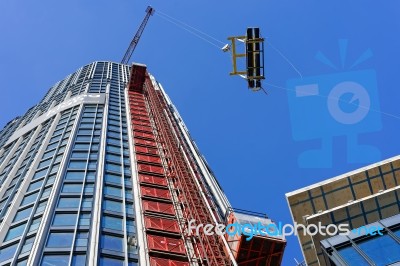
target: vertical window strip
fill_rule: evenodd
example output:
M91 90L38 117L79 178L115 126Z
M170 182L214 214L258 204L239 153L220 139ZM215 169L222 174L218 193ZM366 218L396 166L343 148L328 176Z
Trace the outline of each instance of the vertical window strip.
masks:
M2 177L0 180L0 186L2 186L11 171L15 165L15 164L20 157L24 150L30 138L34 133L35 129L33 129L24 135L23 138L13 156L8 163L6 167L0 175L2 175Z
M31 181L31 184L41 179L43 180L38 192L32 208L32 211L28 219L26 227L21 237L19 246L18 246L16 254L22 254L26 251L23 249L25 241L28 237L32 243L37 240L35 232L39 226L41 222L42 213L47 205L46 197L50 195L51 191L53 188L52 184L47 184L49 177L54 175L57 173L52 173L51 168L59 162L55 162L56 157L63 154L60 145L63 141L68 140L69 136L65 136L67 131L71 129L74 124L79 107L77 105L76 107L68 109L62 112L61 116L56 128L63 125L63 132L61 133L61 137L56 143L56 148L55 153L52 158L52 162L50 163L44 176ZM47 152L53 149L53 144L49 143L41 159L43 159L46 153ZM52 134L52 138L58 134L56 129ZM34 224L35 226L36 230L30 230ZM16 262L17 256L15 256L13 261ZM38 171L42 171L37 169L36 174ZM27 259L29 256L29 252L28 254ZM33 237L35 239L30 239Z
M101 135L97 132L102 124L102 117L104 109L101 105L84 105L76 135L72 145L72 151L67 161L66 160L67 170L63 177L62 187L66 184L82 184L80 191L72 194L67 197L62 190L58 196L55 210L50 221L52 223L58 214L68 213L59 208L60 199L79 198L79 203L73 205L76 207L71 207L69 211L73 211L76 215L76 220L74 226L73 233L71 230L71 244L67 246L71 248L64 256L69 257L70 263L76 254L72 254L76 248L83 247L82 243L89 244L90 226L89 228L92 213L88 212L87 207L83 206L83 201L87 203L86 199L90 198L93 203L93 191L88 193L87 188L94 187L95 179L89 179L89 173L91 178L96 176L97 169L91 169L90 164L93 159L93 156L98 156L99 150L98 143L100 140L94 140ZM70 168L70 163L76 161L74 162L83 161L84 168L76 170ZM79 180L68 179L69 173L79 173L83 171L83 178ZM86 157L78 158L74 157L75 151L84 151L84 150L88 151ZM51 238L51 234L55 232L51 227L47 235L47 239ZM85 141L80 140L80 136L90 137ZM42 255L42 259L47 255L45 246ZM85 133L79 133L84 124ZM94 113L94 116L90 115Z
M42 125L42 129L40 131L34 142L35 144L31 147L29 151L23 160L28 162L23 166L21 172L17 175L19 175L19 179L16 175L14 178L18 178L18 179L15 184L9 185L9 188L13 186L14 186L14 188L10 195L9 195L7 200L5 204L4 203L5 208L3 208L0 212L0 218L2 218L5 214L6 213L8 204L10 204L17 193L17 191L21 184L25 178L26 174L35 158L36 154L41 146L43 141L44 140L46 135L45 132L47 132L52 123L53 119L53 118L46 122ZM20 171L18 170L17 174ZM4 200L3 198L2 201Z

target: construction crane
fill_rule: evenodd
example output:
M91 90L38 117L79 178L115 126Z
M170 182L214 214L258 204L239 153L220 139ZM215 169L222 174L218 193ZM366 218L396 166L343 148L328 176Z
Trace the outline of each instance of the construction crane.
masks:
M139 41L142 34L151 15L153 15L155 11L155 9L150 6L148 6L146 10L146 15L141 24L138 30L132 40L121 62L121 64L128 64L131 57Z

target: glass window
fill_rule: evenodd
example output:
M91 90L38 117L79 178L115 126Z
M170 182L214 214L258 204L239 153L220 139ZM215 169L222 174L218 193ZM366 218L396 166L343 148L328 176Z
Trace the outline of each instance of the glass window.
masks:
M80 181L84 180L84 178L85 172L83 171L68 171L65 178L68 180L80 180Z
M47 243L47 247L69 247L72 245L73 237L73 232L51 232Z
M105 257L101 257L100 260L100 266L124 266L124 261L122 260L114 259Z
M80 214L79 225L84 226L89 226L90 224L90 217L91 215L87 213L82 213L84 214Z
M61 197L58 203L58 208L79 208L80 198L73 198Z
M121 176L108 173L106 173L105 176L105 180L108 182L116 183L117 184L121 184Z
M96 172L94 171L88 171L86 177L87 175L87 180L95 180Z
M93 193L94 189L94 184L86 184L84 190L85 194Z
M38 193L37 191L36 193L34 193L30 195L25 196L21 204L21 206L32 203L33 202L37 199Z
M7 260L12 258L14 255L16 250L19 243L16 243L16 244L6 247L0 249L0 261L3 262Z
M90 144L91 143L76 143L74 147L74 150L85 150L85 151L89 150ZM90 137L88 140L90 141Z
M396 234L400 239L400 228L398 228L394 230L394 234Z
M124 170L124 174L127 175L131 175L131 173L130 168L125 167Z
M97 166L97 161L89 161L88 165L88 169L93 170L95 170Z
M71 161L69 164L69 168L74 169L86 169L86 165L87 165L86 161Z
M56 150L54 148L54 150L44 153L42 158L46 158L51 157L54 155Z
M108 145L107 146L107 151L112 152L118 153L118 155L121 151L121 148L116 146Z
M73 152L72 153L71 158L82 158L86 159L88 156L88 151L75 151Z
M35 239L35 236L28 238L26 238L23 246L21 250L20 254L30 251L31 251L32 246Z
M114 144L112 145L120 146L121 144L120 145L120 140L112 139L113 138L108 138L107 141L108 144Z
M356 244L378 265L387 265L396 262L400 261L400 245L392 238L386 234L386 235L374 237L370 239L364 241Z
M86 265L86 255L74 255L72 260L72 264L70 265L75 266L82 266Z
M29 208L21 210L19 210L16 214L14 219L13 222L16 222L22 220L26 218L30 215L32 211L32 207Z
M82 189L82 184L64 184L62 191L62 192L67 193L80 193Z
M51 169L50 173L56 173L59 169L60 164L59 163L54 165L53 165Z
M88 141L88 143L91 139L91 137L85 136L77 136L76 139L76 141ZM76 149L76 146L79 144L76 144L75 147Z
M63 158L63 154L58 155L55 159L54 162L54 163L58 163L61 162L62 158Z
M92 130L84 129L79 129L78 132L79 135L91 135L92 134Z
M53 137L51 138L49 142L51 143L55 141L58 141L61 137L61 135L57 135L59 136Z
M77 233L76 242L76 244L75 245L79 247L83 247L87 246L88 240L88 232L79 232L81 233Z
M21 236L25 228L26 224L27 223L23 223L23 224L17 226L10 229L9 230L4 240L5 241L7 241L18 237Z
M106 170L108 170L116 172L121 172L121 165L114 164L110 163L106 163Z
M115 251L123 252L123 238L109 235L102 235L102 248L105 249Z
M42 199L46 197L49 196L52 189L52 187L47 187L43 190L41 198Z
M27 264L28 259L27 258L23 260L22 260L17 263L17 266L26 266Z
M92 198L90 197L88 198L84 198L82 204L82 208L91 208L92 206Z
M40 171L36 172L32 179L34 180L35 179L45 176L48 170L48 168L44 169Z
M56 176L56 174L51 174L53 175L48 176L47 180L45 186L46 184L46 186L54 183Z
M125 191L125 198L129 199L133 199L133 197L132 190L128 188L126 188Z
M37 214L44 211L47 205L47 200L40 202L37 208L36 209L35 214Z
M83 118L82 117L81 122L89 123L93 123L94 122L94 118Z
M44 255L41 264L43 266L48 266L52 265L63 266L68 266L69 264L69 255Z
M59 148L58 153L58 154L62 154L65 150L67 148L64 146L63 146Z
M120 138L120 133L115 133L111 131L108 132L108 137L119 138Z
M107 210L117 212L122 212L123 208L122 207L122 202L110 200L104 200L104 206L105 210Z
M29 232L32 232L38 229L39 226L41 221L41 217L37 218L33 220L29 229Z
M41 187L42 183L43 185L43 180L41 180L30 184L30 186L28 188L27 192L29 192Z
M136 233L136 226L134 220L127 220L126 225L127 223L127 231L130 233Z
M49 150L54 148L58 146L58 142L54 143L53 143L47 146L47 150Z
M110 161L114 161L120 163L121 161L121 157L120 155L116 155L107 153L106 155L106 159Z
M123 220L120 218L108 216L103 216L103 227L106 228L121 231L123 230Z
M93 123L81 123L79 127L82 129L92 129L93 127Z
M77 213L71 214L57 213L55 216L53 223L53 226L75 226L77 217Z
M126 203L126 213L130 215L134 215L134 213L133 204L130 203Z
M50 158L46 160L41 162L40 163L38 166L38 168L41 168L49 166L52 160L52 158Z
M351 246L341 249L337 251L339 252L339 253L343 258L346 262L351 262L351 265L358 266L368 265L367 261Z
M105 194L110 196L121 197L122 195L122 189L110 186L105 186L104 190Z

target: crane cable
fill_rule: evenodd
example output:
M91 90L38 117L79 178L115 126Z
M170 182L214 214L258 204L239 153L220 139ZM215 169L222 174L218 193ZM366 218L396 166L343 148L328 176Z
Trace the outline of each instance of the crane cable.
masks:
M197 29L182 22L167 15L164 15L164 13L157 11L155 14L159 17L175 25L188 32L201 39L214 46L220 50L221 48L220 46L215 43L204 37L192 30L190 29L194 29L198 32L209 38L216 40L214 37L211 36ZM217 40L219 43L220 41Z
M226 43L202 31L197 28L190 25L165 13L158 10L155 14L161 18L177 26L186 31L203 40L221 50L221 46L219 45L225 45ZM291 60L289 60L287 56L285 56L283 52L280 50L268 39L267 42L271 48L281 56L301 78L302 79L303 77L301 73Z

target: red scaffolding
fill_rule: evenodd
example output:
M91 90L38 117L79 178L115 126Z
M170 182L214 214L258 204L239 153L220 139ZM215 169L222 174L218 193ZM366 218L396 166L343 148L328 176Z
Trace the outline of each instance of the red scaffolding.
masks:
M147 73L145 66L133 65L128 90L130 111L135 147L142 200L141 204L146 215L157 216L154 218L146 217L146 233L151 265L187 265L172 261L173 259L184 260L176 256L184 255L188 261L195 262L199 265L220 266L232 265L222 238L216 235L208 236L202 233L197 236L188 231L188 221L193 219L199 224L213 224L222 222L215 213L215 208L208 191L202 183L201 178L191 169L196 169L195 163L190 156L186 145L166 101L160 91L154 87ZM162 216L169 215L169 219L175 219L180 227L180 233L176 238L170 237L171 230L162 227L154 228L154 224L148 219L165 219L156 215ZM182 209L183 218L176 214L177 204ZM170 192L173 188L178 197L173 197ZM186 241L190 242L190 246L185 245ZM169 190L165 189L167 183ZM162 240L164 244L157 242Z

